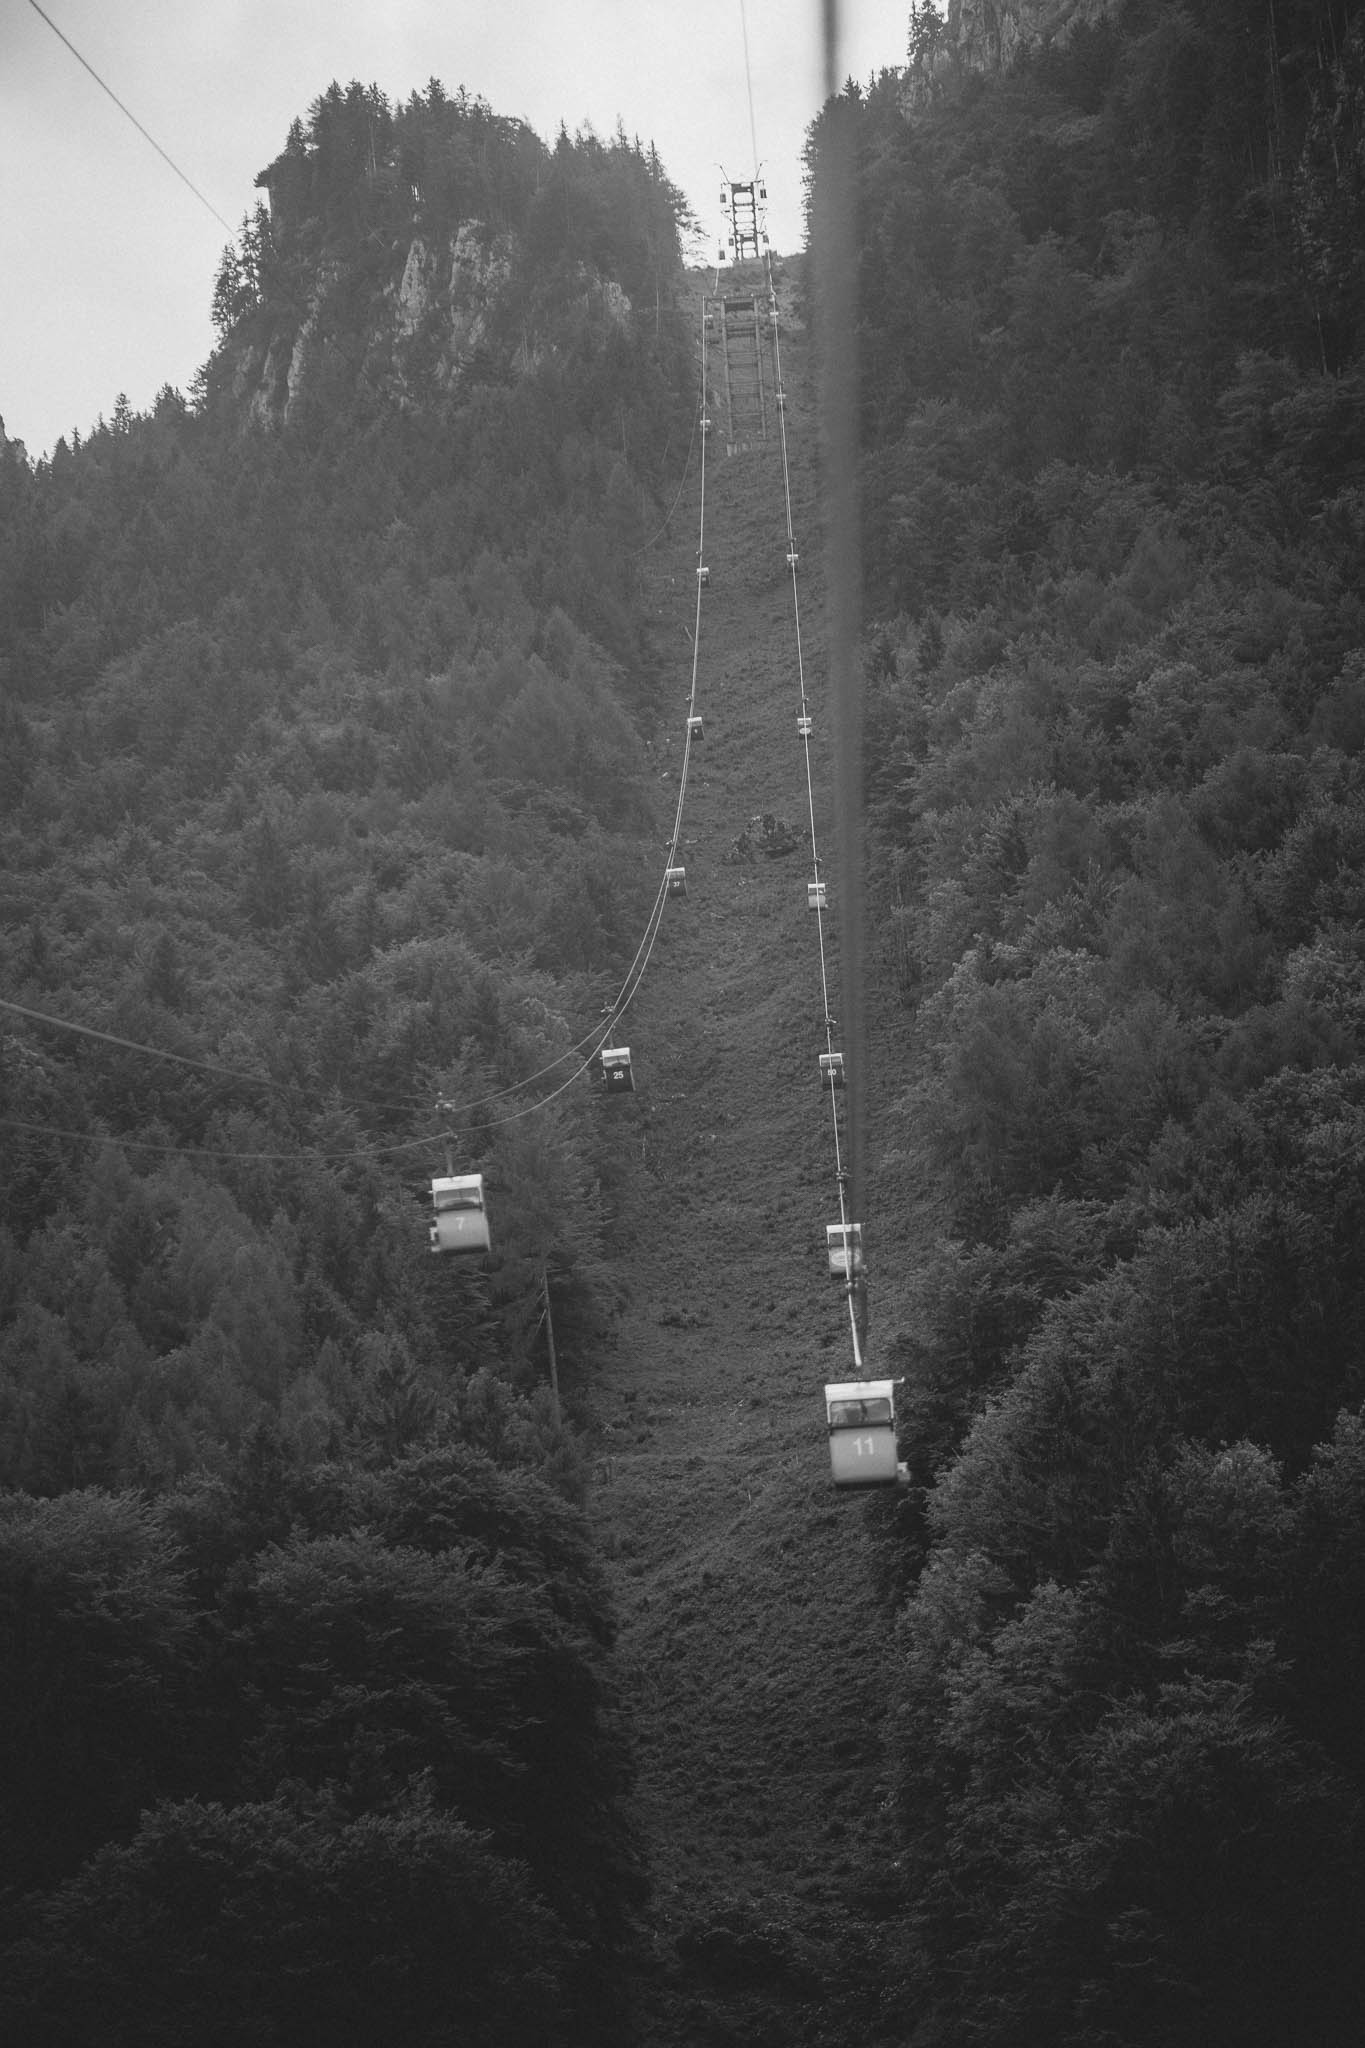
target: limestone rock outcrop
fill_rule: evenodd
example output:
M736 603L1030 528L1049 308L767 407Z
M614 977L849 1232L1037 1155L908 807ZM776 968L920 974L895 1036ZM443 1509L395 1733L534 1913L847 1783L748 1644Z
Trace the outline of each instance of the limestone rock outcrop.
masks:
M1000 73L1008 70L1020 54L1052 42L1064 43L1078 27L1092 25L1116 9L1117 0L948 0L943 29L906 73L907 105L924 105L972 73Z

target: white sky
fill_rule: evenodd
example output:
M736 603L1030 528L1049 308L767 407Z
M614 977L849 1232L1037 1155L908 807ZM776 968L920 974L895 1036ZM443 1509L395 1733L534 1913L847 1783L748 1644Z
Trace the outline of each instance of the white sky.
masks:
M743 181L754 172L743 42L747 24L757 148L769 195L768 231L777 252L801 246L801 153L808 124L822 102L821 0L354 0L40 0L49 17L234 231L257 198L253 178L283 147L289 126L333 81L375 83L394 101L438 77L452 94L461 84L552 143L560 122L611 137L619 115L628 134L656 144L668 175L685 191L714 248L721 169ZM36 459L74 426L85 432L122 392L143 412L166 383L185 389L214 346L208 304L227 233L102 90L28 0L0 0L0 418ZM910 0L841 0L839 73L863 80L904 61Z

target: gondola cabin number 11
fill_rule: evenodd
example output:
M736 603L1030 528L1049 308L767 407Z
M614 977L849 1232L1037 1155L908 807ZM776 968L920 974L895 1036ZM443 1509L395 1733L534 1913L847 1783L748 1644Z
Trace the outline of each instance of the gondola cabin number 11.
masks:
M825 1394L832 1477L835 1486L857 1487L904 1483L904 1469L898 1461L894 1406L894 1382L887 1379L825 1384Z

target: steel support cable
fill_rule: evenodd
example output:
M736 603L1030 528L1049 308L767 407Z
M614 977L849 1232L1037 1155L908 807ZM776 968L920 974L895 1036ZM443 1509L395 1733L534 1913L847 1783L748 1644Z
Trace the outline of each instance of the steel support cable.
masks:
M479 1123L466 1122L466 1110L480 1105L463 1105L457 1114L443 1117L441 1130L386 1144L369 1143L335 1151L301 1144L290 1152L170 1145L106 1131L77 1132L61 1127L0 1115L0 1127L75 1141L219 1161L243 1161L294 1164L307 1160L338 1162L393 1156L428 1149L453 1128L480 1133L495 1130L534 1114L568 1090L590 1067L593 1059L610 1032L600 1036L593 1050L557 1088L505 1115Z
M674 867L680 838L689 772L693 733L691 720L696 716L701 640L702 599L706 566L704 561L708 434L709 418L706 407L705 338L703 325L700 345L701 361L701 447L699 461L699 494L692 658L684 740L684 748L673 827L669 845L668 867ZM662 894L666 896L666 877Z
M630 551L631 556L641 555L648 552L667 531L673 515L676 510L691 471L692 453L696 437L698 421L694 413L691 433L683 471L678 488L661 525L646 543Z
M699 460L699 507L691 670L682 762L672 835L670 840L668 867L675 866L681 831L689 772L693 735L692 720L696 716L701 642L702 599L706 570L704 559L707 467L707 450L709 419L706 408L705 337L703 324L701 343L701 448Z
M37 0L29 0L29 4L99 86L193 195L231 236L236 232L225 218L118 96L40 5Z
M856 1134L861 1102L861 1051L855 1053L850 1142L851 1172L844 1170L835 1087L829 1082L829 1094L851 1342L855 1368L861 1371L862 1361L854 1294L854 1256L849 1210L858 1218L861 1191ZM781 366L779 321L770 250L764 256L773 337L786 524L801 715L808 716L800 615L797 552L792 507L784 383ZM845 1008L855 1025L854 1037L860 1038L861 926L860 896L861 858L842 862L841 891L848 929L843 956L856 955L857 977L851 989L847 965L844 980ZM813 876L816 884L817 933L827 1054L833 1057L833 1021L830 1008L823 908L819 900L820 864L814 808L810 734L802 730ZM834 63L837 43L837 0L825 0L826 74ZM743 4L740 0L755 177L758 181L758 155L753 119L752 81ZM842 699L836 689L836 806L841 809L845 786L838 769ZM837 652L831 662L832 675L841 673ZM855 725L861 732L861 707L859 703ZM841 621L836 613L836 637Z
M607 1026L596 1025L538 1073L494 1094L463 1106L451 1119L453 1127L483 1131L514 1121L558 1097L591 1066L593 1060L612 1037L616 1023L624 1016L637 994L652 956L669 890L668 869L674 866L681 832L689 773L692 738L691 722L697 700L702 580L698 573L691 677L682 766L666 865L642 935L615 998L609 1006ZM565 1082L524 1109L482 1125L466 1125L463 1115L531 1085L587 1046L592 1050ZM700 569L704 529L706 450L704 347L700 409L701 413L700 497L698 563Z
M34 1022L111 1045L117 1048L156 1058L219 1078L283 1093L293 1093L292 1084L277 1081L268 1076L251 1074L140 1042L85 1024L0 997L0 1009ZM398 1107L396 1103L373 1106Z
M309 1089L262 1074L254 1074L152 1045L1 997L0 1008L24 1019L73 1035L84 1037L145 1057L160 1060L236 1084L262 1088L296 1100L311 1093L321 1100L324 1092L319 1088ZM409 1112L430 1098L415 1095L407 1099L337 1096L323 1107ZM542 1075L570 1055L562 1053ZM478 1106L500 1098L496 1095L482 1098ZM542 1076L527 1076L528 1082Z
M296 1100L310 1093L323 1100L323 1090L302 1088L295 1084L188 1056L0 997L0 1008L24 1019L56 1029L233 1083L266 1089ZM593 1042L599 1027L595 1026L545 1065L518 1081L462 1105L462 1114L489 1106L547 1077ZM428 1093L400 1100L393 1098L353 1097L338 1094L326 1107L408 1112L429 1101Z
M835 1087L827 1072L826 1077L831 1121L841 1235L846 1265L846 1298L855 1370L862 1372L862 1359L853 1288L854 1274L848 1196ZM807 808L813 874L817 889L815 909L826 1048L832 1070L834 1029L830 1005L827 954L824 930L825 910L818 897L821 869L813 792L813 770L810 732L802 730ZM799 593L799 557L796 545L791 492L786 404L778 404L778 414L795 641L801 718L808 717ZM773 311L774 352L779 394L785 391L781 368L779 326L769 261L770 305Z
M697 694L701 606L701 576L697 575L692 665L682 767L666 866L642 935L617 994L609 1008L609 1021L605 1034L597 1025L569 1050L574 1053L596 1038L592 1053L578 1072L585 1071L593 1056L606 1044L615 1020L624 1014L638 991L654 947L668 893L667 868L674 865L681 828L689 769L692 733L689 721L694 714ZM704 536L707 421L704 328L701 343L700 385L688 463L682 482L690 472L691 447L695 444L698 423L701 427L698 552L697 563L700 571Z
M845 1022L849 1202L854 1217L865 1217L865 1146L868 1067L864 993L863 691L857 656L860 608L860 543L857 485L858 443L856 141L853 124L857 110L840 98L839 0L823 0L825 129L815 169L812 244L824 442L830 695L834 707L836 832L839 855L842 1012Z
M296 1165L310 1160L336 1163L391 1156L428 1149L440 1139L430 1134L389 1144L356 1147L335 1151L302 1145L290 1152L231 1149L169 1144L102 1130L75 1131L55 1125L39 1123L0 1115L0 1127L88 1145L107 1145L118 1149L146 1151L164 1155L223 1161Z
M635 954L615 998L608 1007L608 1024L597 1023L545 1066L502 1089L460 1105L445 1119L449 1128L480 1132L500 1128L503 1124L517 1121L552 1101L589 1070L596 1056L612 1038L616 1021L625 1014L639 988L653 948L667 892L666 877L661 881ZM467 1121L470 1113L515 1095L553 1073L560 1065L584 1052L585 1056L564 1081L546 1094L503 1117L477 1124Z
M86 1142L222 1161L294 1163L310 1159L337 1162L391 1156L426 1149L440 1142L442 1135L452 1129L481 1133L495 1130L538 1112L567 1091L590 1068L593 1058L610 1036L610 1027L604 1033L599 1025L578 1044L577 1050L596 1039L591 1051L557 1087L505 1115L479 1123L467 1122L467 1112L513 1093L529 1084L529 1079L442 1117L442 1131L384 1144L369 1143L336 1151L301 1144L290 1152L264 1151L168 1145L109 1132L80 1132L0 1115L0 1127Z
M828 966L824 927L825 909L820 897L821 868L814 807L811 733L801 732L813 874L817 886L815 907L818 951L827 1055L832 1063L834 1052L834 1022L830 1006ZM847 1301L855 1369L861 1370L862 1360L853 1293L853 1259L847 1189L835 1086L827 1075L827 1081L841 1232L846 1261ZM792 565L792 592L802 706L806 702L803 661L801 651L799 595L797 584L797 565ZM785 421L782 429L785 461Z
M692 720L696 715L699 674L704 557L707 429L704 339L703 335L701 407L702 428L699 467L699 511L691 669L682 761L672 827L667 846L666 866L646 933L612 1012L620 1015L634 998L649 962L661 923L669 889L668 871L676 866L688 786L693 738Z
M382 1144L368 1144L335 1151L303 1144L288 1152L165 1144L107 1131L77 1131L0 1115L0 1127L88 1144L98 1144L222 1162L237 1161L257 1163L296 1164L311 1160L338 1163L395 1156L431 1149L452 1129L481 1133L495 1130L540 1111L574 1084L591 1065L591 1054L557 1088L510 1113L481 1123L468 1123L462 1118L444 1118L441 1129L409 1139Z
M500 1128L542 1108L562 1094L591 1067L593 1060L613 1037L617 1022L625 1015L637 995L652 957L669 891L668 872L676 863L689 776L692 741L691 721L697 701L702 579L698 574L692 665L682 765L666 864L643 934L616 996L609 1007L607 1025L597 1025L540 1073L495 1094L463 1106L448 1119L450 1128L479 1132ZM467 1124L464 1114L527 1086L588 1045L591 1049L584 1060L558 1087L509 1115L483 1124ZM698 556L699 567L704 529L706 430L703 425L700 465L701 485ZM704 372L701 415L705 419Z
M324 1092L319 1088L310 1090L291 1083L202 1060L139 1041L0 997L0 1009L52 1028L186 1068L234 1083L267 1089L296 1099L311 1093L320 1098ZM542 1079L589 1043L594 1033L589 1032L543 1067L514 1084L464 1105L466 1109L482 1108ZM409 1112L430 1099L424 1094L402 1099L338 1095L327 1107Z
M669 871L676 866L688 786L693 738L692 719L696 716L699 676L705 522L706 454L709 422L706 407L705 344L703 326L700 346L701 374L699 401L701 430L697 562L692 659L682 761L672 827L668 841L665 869L643 934L617 996L610 1007L608 1024L580 1072L584 1071L611 1036L616 1022L625 1015L643 982L660 929L669 892Z
M96 1142L157 1152L226 1161L293 1163L306 1159L340 1161L389 1156L424 1149L440 1141L441 1132L383 1144L368 1143L336 1152L302 1144L289 1152L245 1150L168 1145L108 1132L80 1132L0 1115L0 1127L86 1142ZM594 1057L613 1034L599 1025L556 1059L557 1065L588 1047L592 1049L557 1087L507 1114L478 1123L468 1121L470 1112L511 1096L553 1071L553 1065L502 1090L467 1103L443 1117L442 1131L457 1129L480 1133L495 1130L535 1113L567 1091L591 1066ZM205 1065L75 1024L64 1027L136 1051L198 1067ZM3 1004L47 1022L62 1023L39 1012L23 1012L21 1005ZM638 989L638 976L635 989L612 1013L619 1015ZM651 920L656 929L662 892ZM209 1067L209 1073L231 1073Z
M795 550L795 541L785 408L785 386L781 358L780 327L775 286L773 279L770 253L766 261L768 279L770 319L772 328L776 379L786 521L789 550ZM802 708L804 712L804 677L802 677Z
M744 57L754 181L756 187L760 174L754 110L754 106L746 13L744 0L740 0L740 12Z

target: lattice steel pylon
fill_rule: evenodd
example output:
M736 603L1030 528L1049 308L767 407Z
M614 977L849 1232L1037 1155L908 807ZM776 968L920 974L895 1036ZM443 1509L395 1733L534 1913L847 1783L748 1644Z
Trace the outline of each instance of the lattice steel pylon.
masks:
M722 415L727 456L767 441L771 391L775 387L770 326L766 300L751 292L722 294L703 298L703 331L706 359L706 381L710 405Z
M766 227L760 216L760 202L766 200L766 188L762 183L727 181L720 194L722 212L726 215L728 231L725 244L720 251L720 260L759 260L768 242Z

